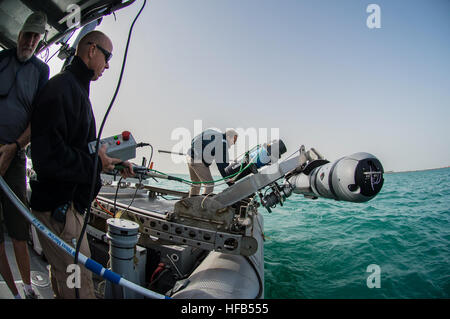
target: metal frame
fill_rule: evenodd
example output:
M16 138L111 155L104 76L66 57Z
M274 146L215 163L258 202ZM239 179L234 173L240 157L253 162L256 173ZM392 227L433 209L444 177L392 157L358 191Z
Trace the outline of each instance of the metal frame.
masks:
M50 39L46 39L40 43L35 53L39 53L48 48L62 38L74 31L92 22L132 4L137 0L71 0L71 4L79 5L81 9L80 23L74 27L70 28L60 21L70 14L62 10L58 4L59 3L65 4L67 2L55 0L22 0L16 5L23 5L34 12L39 11L45 12L47 15L47 24L56 31L56 33L52 32ZM16 46L17 39L12 39L8 37L3 33L0 33L0 45L4 48L10 48ZM25 21L24 19L21 23Z

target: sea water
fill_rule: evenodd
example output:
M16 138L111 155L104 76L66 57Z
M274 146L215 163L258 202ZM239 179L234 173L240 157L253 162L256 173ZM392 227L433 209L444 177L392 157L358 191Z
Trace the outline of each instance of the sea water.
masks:
M436 170L402 173L385 174L383 188L376 198L366 203L350 203L321 198L312 201L294 193L282 206L278 205L270 214L261 206L258 211L264 215L265 290L264 298L450 298L450 168ZM158 183L160 187L169 186L173 189L188 190L187 185L166 182ZM215 187L215 193L227 185Z
M291 196L283 207L277 207L271 214L265 213L265 234L268 238L265 243L265 298L450 298L450 168L435 170L404 173L385 174L383 188L376 198L368 202L356 204L325 199L310 200L299 196ZM379 275L379 288L373 285L374 280L373 275ZM379 272L374 274L372 268L366 269L371 265L377 265Z

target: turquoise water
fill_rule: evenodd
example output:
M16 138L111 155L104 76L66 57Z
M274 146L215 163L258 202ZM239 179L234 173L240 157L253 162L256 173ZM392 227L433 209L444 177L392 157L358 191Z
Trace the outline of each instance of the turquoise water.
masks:
M259 211L264 215L265 243L265 298L450 298L450 168L418 172L386 174L383 189L376 198L366 203L359 204L333 201L328 199L309 200L300 195L292 195L283 207L279 206L269 213L261 207ZM367 271L367 267L372 264L378 265L380 270L380 288L368 288L367 279L372 273ZM171 189L187 190L186 185L170 182Z
M270 237L265 243L265 298L450 298L450 168L437 170L406 173L386 174L384 185L379 195L371 201L361 204L339 202L322 199L314 201L305 199L300 196L291 197L284 207L279 207L270 214L265 212L265 234ZM380 288L367 288L367 277L372 274L366 271L370 263L380 266Z

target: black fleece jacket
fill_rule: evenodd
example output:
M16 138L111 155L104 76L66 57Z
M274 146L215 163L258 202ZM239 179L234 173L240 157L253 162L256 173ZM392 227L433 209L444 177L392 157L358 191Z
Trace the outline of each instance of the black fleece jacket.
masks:
M88 143L96 139L96 125L89 97L90 82L94 74L77 55L66 69L49 80L36 100L31 118L31 152L33 167L37 175L37 180L31 181L30 185L32 190L30 205L33 209L40 211L49 211L64 203L72 201L77 209L81 214L89 205L89 196L94 168L94 156L89 154ZM99 158L95 191L94 196L96 196L101 186L100 174L102 166Z

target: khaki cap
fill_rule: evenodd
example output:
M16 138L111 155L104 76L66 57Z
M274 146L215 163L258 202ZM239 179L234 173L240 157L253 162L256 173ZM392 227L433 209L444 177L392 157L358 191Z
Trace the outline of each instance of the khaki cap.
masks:
M46 15L42 12L35 12L28 17L23 26L21 30L21 32L32 32L40 34L44 34L45 32L45 28L47 20L47 19Z

